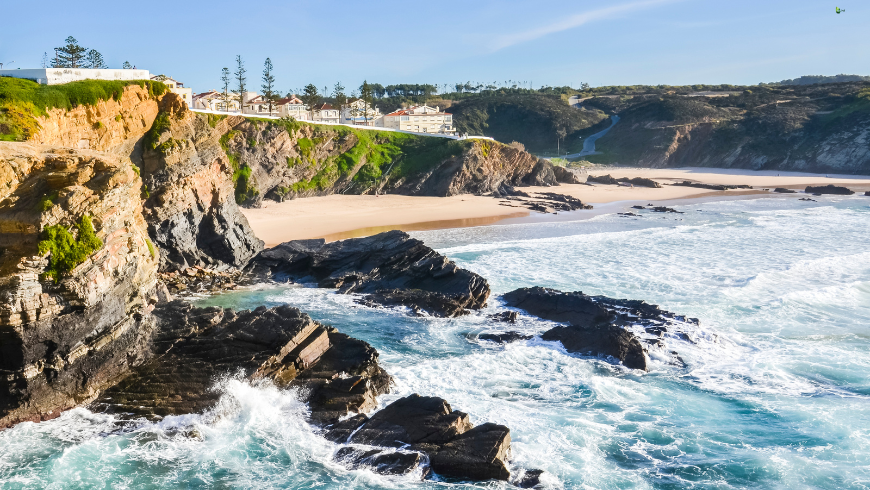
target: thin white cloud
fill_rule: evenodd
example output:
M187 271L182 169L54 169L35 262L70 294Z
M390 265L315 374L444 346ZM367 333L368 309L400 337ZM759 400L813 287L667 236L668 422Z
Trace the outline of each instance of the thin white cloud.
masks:
M673 3L680 0L646 0L618 5L585 12L569 16L551 24L533 29L496 38L491 45L492 51L497 51L507 47L541 38L548 35L578 27L593 21L605 19L618 15L632 12L664 4Z

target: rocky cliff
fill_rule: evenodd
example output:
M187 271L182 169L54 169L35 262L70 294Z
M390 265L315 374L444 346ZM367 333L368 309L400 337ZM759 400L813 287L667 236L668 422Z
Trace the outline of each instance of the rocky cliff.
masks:
M145 139L142 152L142 173L144 182L145 216L151 236L161 252L161 270L181 270L197 265L221 270L242 267L263 248L263 242L256 238L236 202L234 182L234 165L221 146L222 135L229 131L232 123L243 123L243 117L217 120L190 112L176 94L168 94L161 100L161 112Z
M16 175L9 183L0 203L0 367L4 373L0 384L0 428L25 420L40 420L57 416L63 410L84 403L125 374L130 365L137 363L136 348L147 340L151 326L147 313L156 289L157 253L149 241L139 196L142 182L129 158L97 152L15 143L0 143L0 173Z
M201 115L195 115L196 121L171 121L159 143L167 152L185 155L194 145L195 135L178 126L193 124L219 134L219 141L229 160L237 202L246 206L259 206L264 199L283 200L292 198L340 193L397 193L410 195L447 196L465 193L482 194L493 192L503 185L557 185L568 180L558 178L551 164L520 149L489 140L456 140L391 132L250 118Z
M120 154L129 155L145 133L150 129L158 113L158 98L150 92L148 87L134 84L126 87L117 100L112 98L100 101L93 105L81 105L69 110L58 108L49 110L46 115L38 118L39 131L29 140L34 143L60 146L69 148L88 149L113 152Z
M703 166L708 167L783 170L870 175L870 83L841 83L796 87L754 87L727 97L692 97L663 95L626 97L614 110L618 110L621 119L608 133L596 141L596 148L600 154L583 157L597 163L653 167ZM588 130L593 132L605 126Z

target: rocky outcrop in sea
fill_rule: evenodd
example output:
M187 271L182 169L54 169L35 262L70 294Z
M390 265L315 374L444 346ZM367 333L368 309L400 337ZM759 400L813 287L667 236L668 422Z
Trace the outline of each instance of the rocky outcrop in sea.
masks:
M327 243L323 239L290 241L264 251L257 256L252 265L255 270L277 281L315 282L319 287L336 288L342 294L358 293L364 295L359 301L365 305L406 306L415 311L446 317L454 317L485 306L491 290L485 278L460 268L454 263L404 232L396 230L372 236Z

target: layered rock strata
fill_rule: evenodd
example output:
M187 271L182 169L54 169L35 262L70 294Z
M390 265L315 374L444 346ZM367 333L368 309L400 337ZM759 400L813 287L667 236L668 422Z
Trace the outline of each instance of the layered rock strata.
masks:
M83 150L73 150L22 144L0 144L0 163L15 168L15 178L0 205L0 353L0 428L27 420L38 421L58 416L61 411L87 402L142 360L138 354L154 327L148 313L155 298L158 256L149 244L139 193L142 183L128 158ZM90 218L101 246L53 279L41 277L53 257L40 254L39 240L45 239L43 232L48 226L60 226L74 234L84 215Z
M316 282L320 288L337 288L340 294L363 293L362 304L395 306L401 305L439 316L454 317L485 306L490 290L487 280L477 274L460 268L454 263L404 232L396 230L368 237L327 243L323 240L300 240L287 242L262 252L254 261L255 266L267 271L278 281Z
M236 202L232 163L221 146L220 139L231 123L244 119L240 117L219 120L213 128L207 118L189 111L175 94L167 94L160 104L167 123L153 131L153 147L144 148L142 171L146 189L145 217L155 244L161 251L161 270L181 271L197 265L224 271L242 267L263 248L263 242L256 238Z

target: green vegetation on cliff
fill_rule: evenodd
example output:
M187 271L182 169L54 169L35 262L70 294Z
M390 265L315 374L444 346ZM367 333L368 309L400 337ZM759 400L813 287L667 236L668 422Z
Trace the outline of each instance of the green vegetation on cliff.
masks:
M850 82L833 84L773 85L743 87L720 96L665 94L624 94L587 100L583 104L620 115L620 122L595 143L598 154L586 157L594 163L651 166L708 166L852 173L870 173L870 151L864 141L870 122L870 82Z
M297 147L310 165L319 164L320 168L312 178L297 182L290 188L293 192L324 191L341 179L350 179L349 184L367 188L388 180L395 180L422 173L433 168L445 160L460 154L473 142L395 132L361 129L338 126L313 125L315 138L298 138ZM313 147L329 137L340 141L347 140L354 141L353 147L338 155L331 156L320 162L314 161Z
M39 131L38 117L46 115L49 110L57 108L69 110L79 106L92 106L102 101L112 100L120 101L125 87L136 84L148 90L150 96L154 97L162 95L167 89L163 82L151 81L118 81L86 80L57 85L43 85L29 80L7 77L0 77L0 140L11 141L23 141L30 138Z
M44 274L44 278L59 281L61 275L70 271L83 262L95 251L101 248L103 243L96 235L91 220L87 215L83 215L77 224L78 238L74 237L64 226L60 225L47 226L43 231L41 240L38 245L40 255L50 254L49 265Z
M579 110L568 105L561 97L553 95L525 94L514 94L498 96L482 96L466 99L450 107L447 111L454 114L454 124L459 133L490 136L502 142L516 141L521 143L530 151L535 152L556 151L560 130L566 135L561 143L563 148L573 149L580 142L575 135L580 131L597 123L606 117L603 112L594 110L590 111Z
M236 202L240 204L246 200L258 195L257 189L252 184L251 179L252 169L246 164L240 162L239 155L231 151L229 144L240 132L235 130L231 130L220 137L220 144L226 155L231 165L233 171L232 176L232 181L234 185L235 195Z

